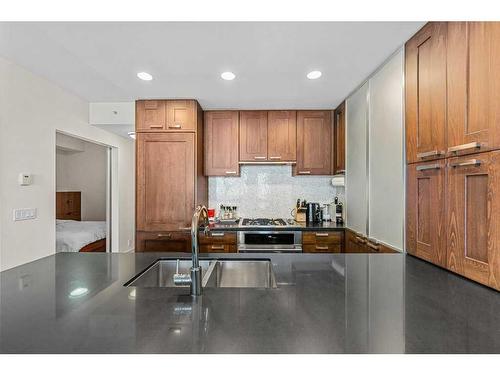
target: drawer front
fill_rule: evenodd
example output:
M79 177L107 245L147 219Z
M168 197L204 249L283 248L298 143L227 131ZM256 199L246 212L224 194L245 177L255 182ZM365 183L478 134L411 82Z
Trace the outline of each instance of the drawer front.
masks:
M199 241L200 245L223 244L236 245L236 233L222 232L209 232L209 234L207 235L200 233L199 236Z
M200 245L200 252L203 253L235 253L236 251L236 245L220 244L207 244L203 245Z
M185 232L137 232L137 247L136 251L151 252L191 252L191 242L189 233Z
M303 252L306 253L341 253L342 251L342 245L340 244L335 244L332 243L328 244L309 244L303 245Z
M319 231L317 232L303 232L303 244L341 244L343 241L343 232L337 231Z

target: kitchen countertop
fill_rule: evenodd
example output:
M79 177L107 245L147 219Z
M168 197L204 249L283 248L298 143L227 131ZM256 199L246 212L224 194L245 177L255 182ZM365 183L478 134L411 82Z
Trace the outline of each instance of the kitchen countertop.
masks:
M288 226L259 227L245 226L240 226L239 223L233 224L228 224L212 223L210 226L210 230L217 231L260 231L269 229L275 231L288 231L292 230L307 231L342 231L346 228L344 224L337 224L334 222L310 223L300 222L296 222Z
M203 296L196 299L189 297L187 288L157 288L123 287L124 283L165 254L141 253L105 254L61 253L0 273L0 353L406 353L468 353L500 353L500 293L404 254L256 254L251 257L272 259L278 289L205 288ZM219 254L223 258L242 257L236 254ZM178 256L186 258L186 254L168 254L169 258ZM214 258L218 254L200 256Z

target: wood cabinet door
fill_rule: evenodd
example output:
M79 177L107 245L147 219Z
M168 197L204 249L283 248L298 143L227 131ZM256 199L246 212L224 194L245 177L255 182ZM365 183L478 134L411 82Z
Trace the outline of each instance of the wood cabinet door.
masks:
M435 264L446 267L446 239L445 216L445 160L434 161L408 165L407 170L407 219L406 224L407 246L407 251L411 254Z
M345 253L370 253L366 245L367 240L365 236L360 235L349 229L345 229Z
M240 154L239 157L240 161L267 161L267 131L268 127L267 116L267 111L240 111L240 121L239 150Z
M189 226L194 208L195 168L194 150L195 144L195 133L179 133L145 134L138 133L136 141L137 145L137 199L137 229L143 231L177 230Z
M297 130L296 123L296 111L268 111L268 130L267 134L268 152L267 151L269 161L296 161L296 150L297 146L296 135Z
M500 22L450 22L448 28L448 139L448 156L455 156L500 148L500 142Z
M331 111L297 111L297 162L295 170L295 174L300 175L330 175L332 172L332 146L333 136L332 115Z
M136 132L145 131L158 131L165 130L165 102L160 100L140 100L136 102Z
M197 112L196 103L194 100L167 100L166 103L166 131L196 131L196 116Z
M335 174L345 174L345 101L335 110L335 125L334 144L333 161L334 165L333 172Z
M490 286L496 289L500 289L500 150L488 153L484 153L449 159L447 167L447 230L448 268L468 278Z
M406 57L405 80L406 94L405 111L407 158L408 163L445 157L446 148L445 138L446 132L446 114L447 86L446 71L446 52L447 22L432 22L427 24L411 39L406 44Z
M205 176L235 176L239 175L238 152L238 111L210 111L204 113L204 133L205 141L204 146L205 158Z

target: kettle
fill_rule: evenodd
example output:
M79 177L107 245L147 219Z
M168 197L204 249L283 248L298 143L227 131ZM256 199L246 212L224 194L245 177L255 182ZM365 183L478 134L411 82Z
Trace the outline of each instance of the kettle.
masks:
M309 223L318 223L322 221L322 213L321 208L319 203L307 203L306 210L306 222Z

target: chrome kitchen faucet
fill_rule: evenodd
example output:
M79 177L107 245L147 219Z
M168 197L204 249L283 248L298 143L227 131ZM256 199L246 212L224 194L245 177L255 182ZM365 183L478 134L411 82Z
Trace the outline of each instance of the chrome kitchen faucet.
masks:
M193 296L198 296L202 294L202 275L198 257L199 255L199 242L198 237L200 221L200 216L203 220L205 236L209 231L209 222L207 208L201 205L196 208L192 218L191 229L192 264L190 271L190 275L185 273L179 273L179 261L177 261L177 267L176 272L173 277L174 285L190 285L190 294Z

